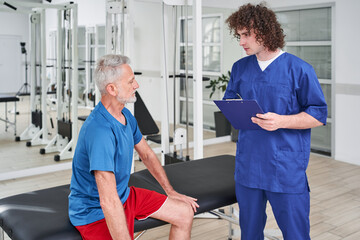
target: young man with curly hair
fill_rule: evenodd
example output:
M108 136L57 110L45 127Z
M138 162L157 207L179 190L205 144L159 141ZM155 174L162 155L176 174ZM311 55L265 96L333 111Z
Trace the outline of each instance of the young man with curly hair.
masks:
M314 70L311 65L295 56L281 50L284 45L284 34L274 12L262 4L256 6L248 4L241 7L226 20L232 34L239 39L240 45L249 56L243 58L234 63L231 73L231 77L223 99L233 99L240 95L244 99L256 99L265 113L252 118L252 122L260 126L262 130L240 130L237 145L235 177L236 185L236 193L240 211L241 239L246 240L264 240L264 230L266 222L266 205L269 200L278 225L282 232L284 239L299 240L310 239L310 225L309 221L310 201L308 182L306 172L310 154L311 128L326 124L327 112L327 105L320 85Z

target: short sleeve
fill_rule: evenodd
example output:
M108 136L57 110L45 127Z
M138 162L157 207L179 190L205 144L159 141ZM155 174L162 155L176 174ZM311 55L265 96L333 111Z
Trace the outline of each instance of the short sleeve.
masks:
M110 127L104 126L97 126L96 128L92 128L92 130L87 132L86 137L86 146L89 157L89 170L91 174L95 170L106 171L110 171L114 172L114 161L116 145L115 138L114 134Z
M235 63L232 68L231 75L230 73L230 78L225 93L222 100L231 99L237 98L236 91L237 91L235 82L234 81L234 75L236 72L236 63Z
M324 95L314 69L310 65L306 65L303 69L299 82L299 87L297 90L297 94L299 105L300 103L301 110L307 113L315 118L319 121L326 125L327 113L327 106Z

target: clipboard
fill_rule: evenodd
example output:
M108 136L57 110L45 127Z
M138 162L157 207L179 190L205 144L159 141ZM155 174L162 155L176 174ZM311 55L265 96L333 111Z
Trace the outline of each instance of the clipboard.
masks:
M262 129L259 125L255 124L251 121L251 117L255 117L259 113L263 114L263 111L259 105L256 100L249 100L232 99L228 100L214 100L214 102L235 129L248 130L260 130Z

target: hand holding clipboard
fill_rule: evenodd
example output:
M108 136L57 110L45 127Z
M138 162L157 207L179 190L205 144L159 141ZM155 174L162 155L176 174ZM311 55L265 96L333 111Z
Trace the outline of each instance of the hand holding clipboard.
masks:
M251 121L251 117L256 117L256 114L260 113L263 114L263 111L259 105L256 100L231 99L229 100L214 100L214 102L235 129L250 130L258 130L263 129L259 125L255 124Z

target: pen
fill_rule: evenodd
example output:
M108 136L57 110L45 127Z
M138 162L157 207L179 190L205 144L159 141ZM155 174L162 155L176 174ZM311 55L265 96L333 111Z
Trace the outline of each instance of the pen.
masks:
M239 93L236 93L240 100L242 100L242 98Z

